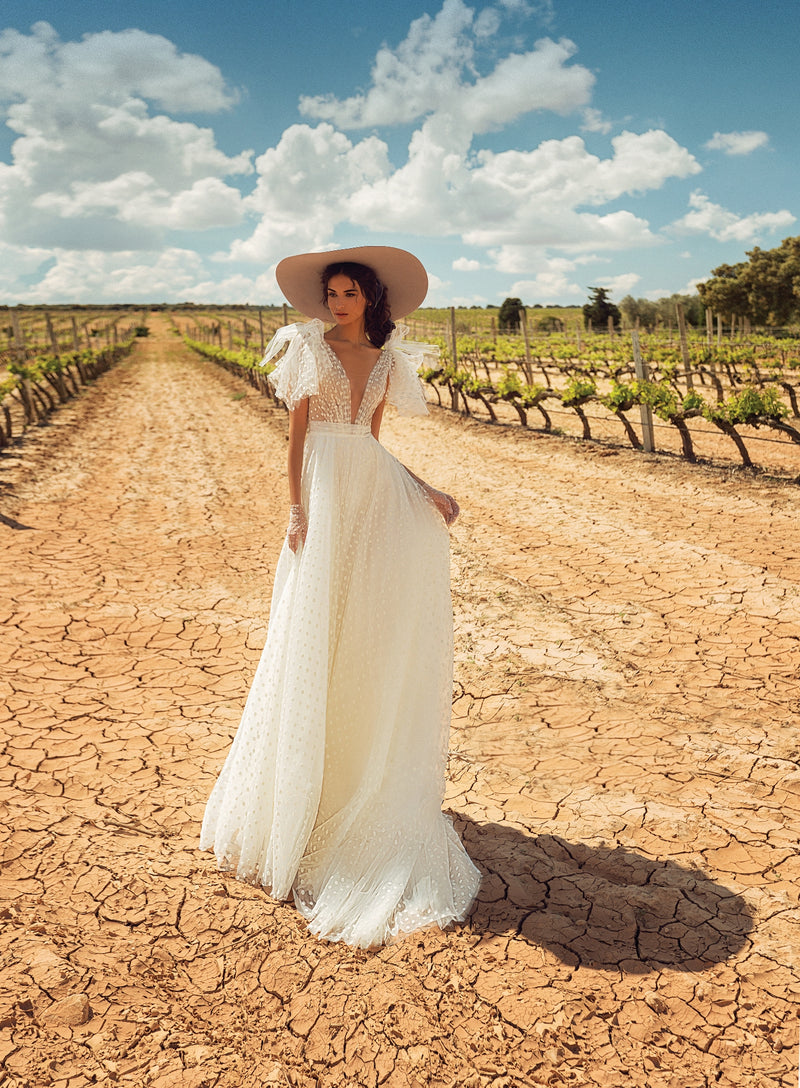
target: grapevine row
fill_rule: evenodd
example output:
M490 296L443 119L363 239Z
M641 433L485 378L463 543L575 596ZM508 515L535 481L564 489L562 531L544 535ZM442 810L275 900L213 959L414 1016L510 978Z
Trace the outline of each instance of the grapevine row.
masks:
M482 376L450 364L446 344L440 343L444 355L441 366L423 371L420 376L432 389L439 405L473 416L473 405L480 402L491 422L499 421L495 408L500 401L513 406L522 427L530 428L529 413L535 410L545 431L553 430L548 406L573 410L580 421L583 438L592 439L591 422L584 409L592 402L600 405L618 418L633 449L642 449L642 442L628 414L636 408L645 408L677 430L683 454L690 463L697 460L687 421L702 417L733 442L744 466L751 467L753 463L738 427L771 428L800 446L800 429L788 422L790 413L776 386L768 383L760 372L757 379L751 359L738 360L739 367L747 367L751 383L743 384L744 376L728 361L727 377L732 386L741 386L725 395L716 371L717 359L704 361L714 366L704 373L702 366L693 376L700 381L707 381L716 394L708 399L694 388L682 391L677 383L681 373L670 359L657 361L650 379L627 378L633 369L628 360L623 367L620 356L609 362L608 358L572 359L555 373L562 378L557 389L553 383L552 359L538 359L547 384L528 381L520 366L502 365L500 378L493 378L484 356ZM260 368L260 353L254 350L227 350L205 342L184 337L191 348L244 378L264 395L273 396L267 378L270 367ZM792 404L796 411L796 390L790 385ZM442 391L446 390L450 403L443 403Z
M78 394L82 388L97 378L131 350L135 339L134 331L130 331L125 338L108 347L58 355L46 355L7 364L6 375L0 382L0 449L9 446L14 438L29 426L43 421L59 406Z

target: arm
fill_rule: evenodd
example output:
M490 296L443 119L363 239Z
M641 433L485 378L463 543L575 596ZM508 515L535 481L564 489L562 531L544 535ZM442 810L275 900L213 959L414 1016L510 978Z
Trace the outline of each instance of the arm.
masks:
M448 527L454 522L460 513L460 509L455 499L451 496L436 489L424 481L404 465L405 470L422 488L440 513Z
M308 421L308 397L300 401L295 409L289 413L288 478L290 502L291 506L288 531L289 546L296 552L299 545L305 542L307 526L306 514L302 506L301 482L304 446Z

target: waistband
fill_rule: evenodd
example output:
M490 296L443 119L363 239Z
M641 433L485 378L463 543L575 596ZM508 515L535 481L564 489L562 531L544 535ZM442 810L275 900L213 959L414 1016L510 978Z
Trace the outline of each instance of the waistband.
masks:
M318 434L337 435L343 437L367 437L371 435L371 426L363 424L340 423L332 422L310 421L308 425L308 432L311 434Z

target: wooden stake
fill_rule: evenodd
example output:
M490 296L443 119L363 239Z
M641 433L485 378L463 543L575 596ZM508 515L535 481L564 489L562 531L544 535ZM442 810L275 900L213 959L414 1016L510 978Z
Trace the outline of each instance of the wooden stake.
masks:
M676 302L676 311L680 340L681 351L684 368L687 389L693 389L693 377L690 368L690 357L688 345L685 317L682 305Z
M523 334L525 351L525 374L527 385L533 385L531 354L530 351L530 344L526 312L524 308L519 309L519 316Z
M59 346L57 337L50 313L46 311L45 318L48 337L50 341L52 353L57 357L59 354Z
M651 408L647 405L640 405L640 414L642 430L642 444L645 452L654 452L655 447L652 414ZM633 330L631 334L633 349L634 363L637 380L642 381L649 381L648 369L642 357L641 352L638 331Z

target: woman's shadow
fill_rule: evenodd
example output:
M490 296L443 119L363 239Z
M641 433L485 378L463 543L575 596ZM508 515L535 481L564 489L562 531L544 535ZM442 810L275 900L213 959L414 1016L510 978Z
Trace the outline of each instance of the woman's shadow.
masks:
M664 968L697 972L734 955L744 944L753 926L752 913L744 899L699 870L682 867L671 861L656 860L622 847L594 847L548 835L532 835L510 825L477 822L461 814L454 814L454 823L484 879L468 923L473 930L516 935L552 951L564 964L643 974Z

